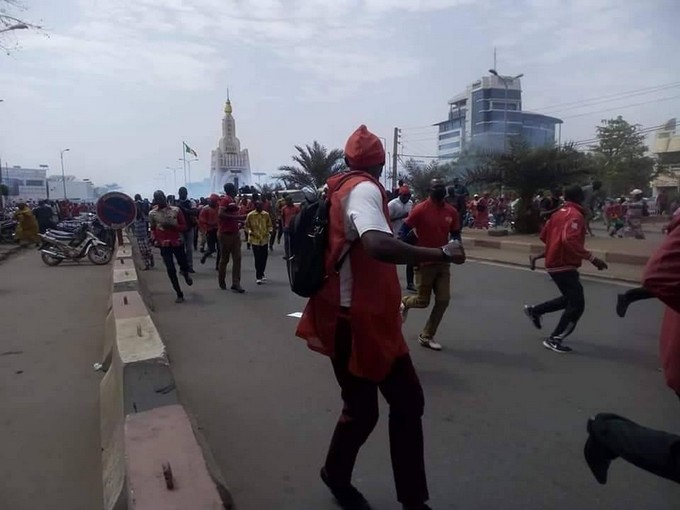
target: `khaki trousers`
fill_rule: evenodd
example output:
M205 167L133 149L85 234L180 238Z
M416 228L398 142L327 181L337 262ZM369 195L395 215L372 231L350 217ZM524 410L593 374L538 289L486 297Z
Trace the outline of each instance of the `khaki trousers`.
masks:
M233 259L232 272L232 286L239 286L241 278L241 243L240 232L234 233L219 233L218 236L220 252L220 256L218 270L218 281L221 286L225 284L226 272L227 266L231 258Z
M434 264L422 265L415 268L415 280L418 291L417 295L403 297L402 302L406 308L427 308L430 303L431 295L434 294L434 305L426 324L422 332L422 337L431 339L435 336L441 321L450 301L450 264Z

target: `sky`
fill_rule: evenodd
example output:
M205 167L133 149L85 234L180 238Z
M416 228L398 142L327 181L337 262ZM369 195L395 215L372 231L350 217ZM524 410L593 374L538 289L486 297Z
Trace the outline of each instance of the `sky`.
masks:
M199 160L191 165L193 181L209 177L210 155L220 137L224 103L229 88L241 146L249 149L252 170L276 174L279 166L289 164L295 146L319 142L331 148L342 148L349 134L362 123L386 140L391 151L393 127L403 127L403 154L436 155L435 131L429 125L447 119L447 101L494 66L493 51L497 49L497 70L508 75L523 73L523 109L563 117L562 140L590 140L600 120L618 115L649 128L680 114L680 67L678 63L680 4L679 0L363 0L22 0L27 8L22 17L45 26L45 33L23 30L4 35L4 44L19 43L18 49L0 57L0 151L3 164L33 167L47 163L51 173L60 172L59 152L65 148L66 173L93 180L98 185L116 182L128 193L147 193L173 185L166 167L181 166L182 140L198 152ZM613 101L583 102L590 99L667 85L649 93L633 94Z

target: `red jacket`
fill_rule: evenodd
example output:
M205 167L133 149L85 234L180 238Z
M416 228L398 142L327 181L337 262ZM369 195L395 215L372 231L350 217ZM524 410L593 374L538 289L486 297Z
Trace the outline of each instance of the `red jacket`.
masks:
M548 272L557 272L574 270L580 267L584 259L593 260L593 255L585 249L586 224L582 207L572 202L565 202L562 207L552 215L543 228L541 238L545 245L545 266Z
M667 385L677 393L680 393L680 216L676 216L669 226L668 236L662 245L649 260L645 268L642 284L648 290L667 305L662 324L660 339L660 355Z
M150 212L149 217L150 225L152 233L152 238L155 244L161 247L180 246L183 244L181 236L181 232L185 231L187 227L186 221L179 207L169 205L162 208L156 207Z
M310 348L332 357L335 353L336 326L340 316L348 314L351 327L352 341L349 369L353 375L377 382L384 380L396 359L409 352L403 336L399 308L401 300L401 290L395 265L379 261L369 256L360 242L354 242L349 254L353 279L351 309L347 311L340 308L340 276L333 268L344 250L346 243L343 204L348 194L359 182L372 181L382 188L378 181L365 172L355 171L338 190L339 181L346 177L346 173L337 174L328 180L328 194L330 205L329 245L326 250L325 259L328 277L323 287L309 300L297 329L296 335L306 340ZM389 218L387 199L383 192L385 217ZM376 292L377 281L381 291Z

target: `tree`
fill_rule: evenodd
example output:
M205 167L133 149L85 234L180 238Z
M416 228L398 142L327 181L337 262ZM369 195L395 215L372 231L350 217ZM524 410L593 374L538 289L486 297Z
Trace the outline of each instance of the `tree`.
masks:
M578 182L594 171L592 163L586 155L578 151L570 144L559 147L547 146L530 148L524 141L512 141L508 153L490 154L475 168L467 171L465 177L469 184L503 185L517 193L521 200L515 223L517 231L523 233L536 233L539 229L539 219L538 212L533 203L533 197L539 190L554 189Z
M20 13L28 10L20 0L0 0L0 49L8 54L17 47L17 43L12 43L11 34L17 30L26 29L31 29L42 30L42 27L38 25L21 18Z
M331 175L344 169L345 167L343 159L344 155L343 151L339 149L334 149L330 151L324 146L315 141L311 146L307 144L304 148L300 146L294 146L298 153L291 158L300 166L283 166L279 167L280 174L274 177L280 179L288 187L292 185L300 187L308 186L312 186L317 189L323 186Z
M605 190L611 195L623 195L628 194L632 188L647 188L653 176L655 168L655 158L646 156L645 135L640 132L640 126L636 124L630 124L620 116L615 119L603 120L597 131L598 143L590 148L600 168L598 176L603 182Z
M409 186L414 196L418 199L423 199L427 197L431 179L442 179L447 180L451 178L454 172L454 166L450 164L441 165L435 160L427 164L418 163L415 159L409 159L404 164L403 170L404 172L403 176L404 180Z

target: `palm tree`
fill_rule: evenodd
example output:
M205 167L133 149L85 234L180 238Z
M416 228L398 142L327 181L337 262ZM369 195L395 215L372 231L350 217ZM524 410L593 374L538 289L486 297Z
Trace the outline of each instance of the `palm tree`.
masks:
M435 160L426 165L420 164L412 159L408 159L404 164L403 173L403 179L409 186L414 196L418 199L424 199L427 197L431 179L442 179L447 181L454 177L456 172L456 165L451 163L441 165Z
M533 198L539 190L550 190L578 182L594 172L590 160L570 144L559 146L529 147L524 141L512 141L508 153L487 154L475 168L468 170L465 178L469 184L503 185L518 194L521 200L515 221L517 231L523 233L537 233L540 225L538 213L533 203Z
M329 150L315 140L312 145L306 145L304 148L300 146L294 146L298 153L291 158L300 166L283 166L279 167L280 174L274 177L283 181L287 186L294 185L299 187L312 186L315 188L319 188L323 186L331 175L337 172L342 171L345 167L343 159L344 155L343 151L339 149Z

